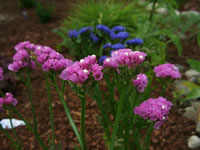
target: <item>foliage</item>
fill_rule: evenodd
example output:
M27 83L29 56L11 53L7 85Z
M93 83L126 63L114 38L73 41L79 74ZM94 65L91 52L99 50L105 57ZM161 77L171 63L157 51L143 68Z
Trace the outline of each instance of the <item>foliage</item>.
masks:
M36 4L35 10L36 14L39 18L41 23L48 23L52 18L54 7L52 5L48 4L42 4L42 3L38 1Z
M20 7L25 8L33 8L35 3L35 1L33 0L18 0Z

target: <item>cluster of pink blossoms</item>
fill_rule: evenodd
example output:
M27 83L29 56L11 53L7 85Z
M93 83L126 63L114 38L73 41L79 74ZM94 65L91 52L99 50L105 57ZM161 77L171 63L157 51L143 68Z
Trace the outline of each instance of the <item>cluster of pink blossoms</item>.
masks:
M138 74L135 80L133 78L132 81L133 83L135 87L136 87L139 92L144 92L144 90L148 83L148 79L146 75L141 73L139 74Z
M72 82L77 84L77 83L81 84L88 79L88 78L91 72L92 73L95 80L99 80L103 78L103 74L101 70L103 69L103 67L97 64L96 57L95 55L90 55L92 56L84 57L86 58L79 60L81 61L76 61L75 63L68 67L64 70L62 72L60 75L60 78L64 80L68 80L72 81Z
M159 65L155 67L154 66L154 71L157 77L159 77L164 78L169 76L170 77L175 79L180 78L181 78L181 75L178 68L173 64L166 63L166 64Z
M16 97L15 99L11 93L6 93L5 97L1 97L0 100L0 111L3 110L3 105L6 104L10 104L14 106L18 103L17 102Z
M139 115L139 116L144 118L145 119L149 119L156 122L154 126L155 129L159 129L162 124L166 121L169 113L169 111L171 108L172 104L171 102L166 100L166 99L162 97L157 97L159 98L150 98L145 101L139 106L134 108L134 113Z
M35 54L37 57L37 62L41 64L42 65L42 69L45 71L53 70L54 71L62 70L67 67L71 65L73 62L72 60L66 59L65 59L63 55L57 52L51 48L47 46L36 45L35 48Z
M0 80L3 80L4 76L3 75L3 70L0 66Z
M31 68L29 69L34 69L36 65L35 61L42 65L42 69L45 71L47 71L51 70L56 71L61 70L67 67L73 63L71 60L63 58L65 57L51 48L47 46L36 45L27 41L24 42L21 42L15 46L16 53L15 54L13 57L13 63L8 66L9 70L16 72L21 69L27 67ZM36 55L36 60L34 60L34 58Z
M30 53L34 50L34 44L33 44L28 41L24 41L26 42L22 42L16 45L15 48L16 52L14 56L13 57L13 63L11 64L9 64L8 69L12 71L16 72L21 69L27 67L31 68L31 69L35 68L36 64L30 57Z
M125 66L127 65L129 67L134 67L140 64L144 61L147 54L143 52L137 51L133 51L130 49L120 49L115 51L114 50L111 54L111 57L106 58L103 63L104 68L105 67L118 68L120 66Z

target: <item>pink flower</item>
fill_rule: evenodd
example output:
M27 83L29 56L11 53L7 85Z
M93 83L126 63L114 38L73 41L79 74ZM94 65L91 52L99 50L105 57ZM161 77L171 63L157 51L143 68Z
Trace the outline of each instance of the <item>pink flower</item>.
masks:
M134 113L139 115L139 116L144 118L145 119L149 119L156 122L154 126L155 129L159 129L161 124L166 121L170 110L172 105L172 103L171 102L166 100L166 99L162 97L157 97L159 98L150 98L145 101L139 106L134 108Z
M159 77L164 78L169 76L170 77L175 79L180 78L181 78L181 75L178 68L173 64L166 63L166 64L159 65L155 67L154 66L154 71L157 77Z
M133 79L132 81L134 85L137 89L139 92L144 92L144 90L148 83L148 79L146 75L141 73L139 74L138 74L136 79L135 80Z
M9 104L15 106L16 106L17 102L17 99L13 97L14 96L10 93L6 93L5 97L1 98L0 99L0 110L3 110L3 105L5 104Z
M111 57L106 58L103 63L104 68L105 67L118 68L120 66L127 66L131 68L131 67L135 67L140 64L145 60L146 54L147 53L137 51L133 51L130 49L120 49L115 51L114 50L111 54Z

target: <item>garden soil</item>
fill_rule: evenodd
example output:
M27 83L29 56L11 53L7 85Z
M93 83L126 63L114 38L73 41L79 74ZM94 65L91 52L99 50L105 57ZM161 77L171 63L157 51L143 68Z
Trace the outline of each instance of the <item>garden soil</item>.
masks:
M19 9L17 1L11 0L2 0L0 3L0 14L7 17L0 21L0 55L4 55L4 59L11 59L15 51L13 47L19 42L27 40L37 44L46 45L56 49L56 45L63 40L53 31L62 25L63 20L67 15L67 13L70 9L70 3L66 0L57 0L52 2L55 6L54 16L51 22L47 24L40 24L39 20L35 14L33 9ZM155 130L152 135L152 140L149 149L152 150L187 150L187 138L195 132L195 122L183 117L179 111L178 106L174 105L170 113L168 121L164 124L162 126L160 130ZM36 112L38 124L38 130L41 138L47 143L51 130L48 109L48 101L43 74L41 74L39 69L37 69L33 72L32 81L33 97L36 108ZM61 144L63 150L72 150L77 141L73 132L65 115L63 107L55 91L52 87L53 103L53 108L55 120L55 125L56 143L57 145ZM103 131L98 122L98 110L94 101L88 98L86 108L86 137L89 149L90 150L107 150L103 138ZM183 41L183 47L184 49L182 57L178 57L176 48L171 44L168 51L168 62L184 65L188 69L188 65L185 59L190 58L199 59L200 54L200 50L197 45L196 40L192 38L187 41ZM16 107L25 118L30 120L32 118L31 105L27 98L27 94L26 89L21 82L17 81L17 84L9 84L10 88L15 89L15 96L18 100L18 103ZM40 150L41 148L32 134L28 131L26 127L22 126L15 129L16 130L18 137L22 142L22 150ZM65 99L67 102L73 118L78 127L80 127L80 101L74 94L68 86L67 86L65 94ZM11 150L13 149L10 142L7 137L0 131L0 150ZM185 4L181 7L181 10L198 10L200 5L200 2L196 0L190 0L190 2ZM6 118L8 117L7 112L1 112L0 119ZM166 97L171 99L170 88L169 88L166 93L168 93ZM67 57L67 51L62 51L63 54ZM13 118L18 117L13 114ZM13 131L9 131L10 135Z

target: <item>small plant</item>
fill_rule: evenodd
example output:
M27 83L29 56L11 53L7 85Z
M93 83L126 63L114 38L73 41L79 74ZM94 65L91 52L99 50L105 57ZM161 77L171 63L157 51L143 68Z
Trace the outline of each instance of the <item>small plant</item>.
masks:
M42 4L41 2L37 2L36 5L35 10L36 14L39 18L41 23L48 23L52 18L54 7L52 5L48 4Z

